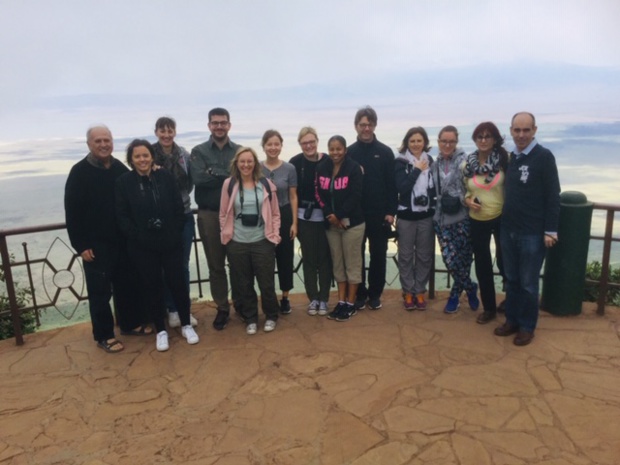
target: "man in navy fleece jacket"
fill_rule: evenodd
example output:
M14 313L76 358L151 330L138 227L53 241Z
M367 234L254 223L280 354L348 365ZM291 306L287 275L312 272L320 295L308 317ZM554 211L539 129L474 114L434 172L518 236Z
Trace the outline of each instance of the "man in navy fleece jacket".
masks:
M507 283L506 296L506 322L493 332L498 336L509 336L515 333L514 344L520 346L529 344L533 339L538 317L539 276L547 248L553 247L559 239L557 235L560 205L560 186L558 172L554 156L550 151L536 142L535 135L537 130L534 114L521 112L513 116L510 130L515 146L506 174L505 187L505 200L502 215L500 240Z

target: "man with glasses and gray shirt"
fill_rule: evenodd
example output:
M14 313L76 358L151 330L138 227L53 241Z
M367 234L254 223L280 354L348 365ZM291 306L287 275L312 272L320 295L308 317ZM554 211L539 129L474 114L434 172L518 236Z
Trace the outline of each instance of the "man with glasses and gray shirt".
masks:
M213 108L208 115L209 120L208 125L211 135L207 141L193 148L190 157L191 162L190 166L191 174L195 187L195 200L199 208L197 221L199 234L204 248L209 270L211 295L217 306L217 313L212 326L217 330L223 330L229 321L230 307L228 299L228 280L226 270L226 250L220 239L219 211L222 185L230 175L230 165L239 146L230 140L228 136L231 125L229 112L223 108Z

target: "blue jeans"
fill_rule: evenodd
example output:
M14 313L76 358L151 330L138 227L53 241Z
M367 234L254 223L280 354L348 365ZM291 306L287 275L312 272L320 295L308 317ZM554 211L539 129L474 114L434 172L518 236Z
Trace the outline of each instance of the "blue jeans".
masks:
M533 332L537 325L539 306L539 280L540 272L546 251L543 234L520 234L506 229L502 229L500 240L507 286L506 291L506 323L518 327L520 331Z
M192 246L195 235L195 222L193 214L191 212L186 214L184 228L182 233L184 266L184 276L188 294L189 294L190 282L190 274L189 265ZM170 291L166 285L164 292L165 305L169 312L177 312L177 309L174 303L174 300Z

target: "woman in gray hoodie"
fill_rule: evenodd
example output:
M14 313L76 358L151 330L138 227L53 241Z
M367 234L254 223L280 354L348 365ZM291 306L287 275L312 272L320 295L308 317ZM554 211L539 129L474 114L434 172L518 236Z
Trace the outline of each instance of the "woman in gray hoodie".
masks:
M441 249L443 261L448 271L454 280L447 303L444 309L444 313L454 313L458 310L460 296L464 290L467 294L469 306L473 310L477 310L479 306L477 294L478 285L470 279L470 273L473 260L473 254L470 237L470 226L468 212L464 204L465 188L462 172L462 166L466 158L466 153L461 149L457 147L458 139L458 132L455 127L449 125L441 129L438 136L439 154L436 161L431 168L434 182L437 192L437 202L435 214L433 220L435 232Z

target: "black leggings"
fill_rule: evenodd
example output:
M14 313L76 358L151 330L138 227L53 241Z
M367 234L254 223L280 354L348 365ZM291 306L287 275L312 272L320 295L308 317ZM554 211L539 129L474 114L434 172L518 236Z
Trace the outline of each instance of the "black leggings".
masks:
M281 222L280 233L281 241L277 246L275 250L278 274L279 286L281 291L290 291L293 287L294 250L294 239L290 239L290 230L293 221L291 207L290 205L286 205L280 208Z
M497 264L500 274L504 276L500 242L500 230L501 216L490 221L478 221L470 218L471 238L472 248L474 253L475 265L475 270L480 290L480 294L484 311L492 313L496 313L497 308L493 269L493 259L490 247L490 240L493 238L495 245Z
M157 332L165 330L165 319L166 311L164 301L164 275L167 287L170 291L183 326L190 325L190 299L185 280L184 261L182 248L180 243L177 248L166 250L152 250L134 246L129 248L129 254L137 269L141 279L143 289L143 293L150 316Z

